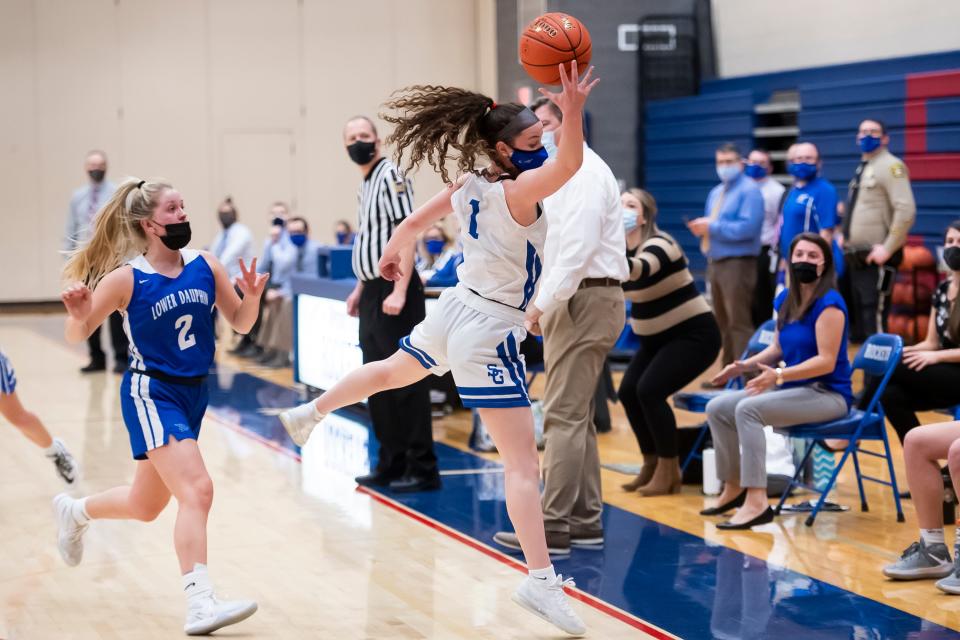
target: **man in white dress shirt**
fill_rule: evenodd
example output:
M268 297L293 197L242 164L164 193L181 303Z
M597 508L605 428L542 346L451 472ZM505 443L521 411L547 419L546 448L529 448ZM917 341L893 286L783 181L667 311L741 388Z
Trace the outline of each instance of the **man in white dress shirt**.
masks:
M255 254L252 232L247 226L238 222L237 210L229 196L220 205L218 209L218 216L222 229L218 232L210 245L210 250L225 267L232 281L237 276L241 274L238 260L242 258L246 264L250 263Z
M559 190L543 202L548 221L545 249L544 275L538 294L526 312L527 331L543 333L546 374L545 405L545 439L543 508L548 548L553 555L568 555L572 546L595 547L603 545L601 479L594 411L594 393L605 358L625 326L625 307L621 283L628 279L625 238L619 188L616 178L600 157L585 145L582 168ZM556 152L551 137L559 144L561 112L543 97L530 107L544 124L544 144L549 152ZM520 548L514 533L499 532L494 541L511 548Z

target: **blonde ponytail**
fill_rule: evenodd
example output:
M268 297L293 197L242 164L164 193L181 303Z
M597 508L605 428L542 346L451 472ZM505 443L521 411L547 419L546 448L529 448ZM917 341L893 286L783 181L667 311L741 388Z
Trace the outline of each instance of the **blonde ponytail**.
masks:
M165 179L142 180L135 178L130 178L123 182L108 202L93 218L90 238L80 247L69 254L63 273L66 282L83 282L93 290L105 275L122 265L126 260L144 251L146 247L146 236L139 222L151 217L160 192L173 187Z

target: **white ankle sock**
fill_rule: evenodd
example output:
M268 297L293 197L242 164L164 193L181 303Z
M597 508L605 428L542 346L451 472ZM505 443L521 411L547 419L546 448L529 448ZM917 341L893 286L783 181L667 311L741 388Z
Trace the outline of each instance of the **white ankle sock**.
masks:
M86 502L88 497L78 499L73 503L71 513L78 524L87 524L91 519L86 510Z
M182 576L184 591L188 600L205 595L211 590L209 574L206 565L199 563L195 563L193 570L187 573Z
M59 441L54 437L50 446L44 449L44 454L49 457L54 457L60 450Z
M547 567L540 569L530 569L529 574L530 576L538 579L538 581L544 581L551 584L556 578L556 574L552 564Z
M942 528L937 528L935 529L920 529L921 537L926 545L929 546L936 543L945 544L944 529Z
M325 418L327 414L322 413L317 409L315 401L311 401L310 403L313 412L313 416L317 423L321 422Z

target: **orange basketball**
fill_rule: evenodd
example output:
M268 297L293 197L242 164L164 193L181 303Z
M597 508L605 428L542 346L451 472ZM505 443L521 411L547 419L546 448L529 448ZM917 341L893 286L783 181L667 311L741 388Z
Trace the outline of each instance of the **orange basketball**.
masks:
M585 73L591 59L592 45L589 33L579 20L567 14L554 12L545 14L535 19L526 27L521 35L519 45L519 55L521 63L529 76L539 83L550 85L557 85L561 82L558 67L562 62L569 74L571 61L576 60L580 74Z

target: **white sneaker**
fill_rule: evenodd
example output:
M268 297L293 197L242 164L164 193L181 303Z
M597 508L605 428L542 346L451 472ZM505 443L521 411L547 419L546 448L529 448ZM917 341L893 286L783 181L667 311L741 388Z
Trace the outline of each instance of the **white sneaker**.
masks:
M47 455L53 462L57 472L61 479L68 484L72 484L76 479L79 474L79 465L60 439L54 437L53 441L54 453Z
M280 413L279 417L285 429L288 433L293 441L299 446L304 446L317 424L321 421L324 416L317 413L314 402L311 401Z
M237 623L251 616L257 611L258 607L256 602L246 600L230 601L219 601L210 590L205 596L193 598L189 602L184 630L187 635L206 635L223 627Z
M88 523L78 523L73 514L73 506L76 501L64 492L54 497L53 502L53 507L58 526L58 547L61 557L68 566L75 566L80 563L83 553L82 537L88 527Z
M512 600L524 608L554 625L568 634L579 637L586 633L585 625L570 605L568 598L562 589L566 586L574 587L575 583L571 577L564 581L561 574L553 580L541 580L528 575L513 594Z

